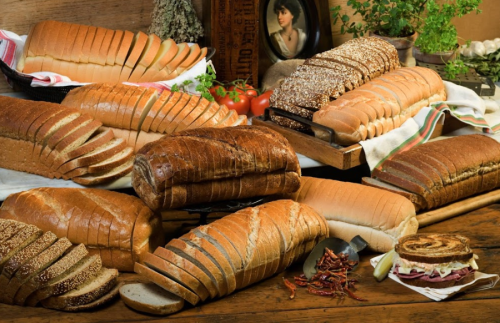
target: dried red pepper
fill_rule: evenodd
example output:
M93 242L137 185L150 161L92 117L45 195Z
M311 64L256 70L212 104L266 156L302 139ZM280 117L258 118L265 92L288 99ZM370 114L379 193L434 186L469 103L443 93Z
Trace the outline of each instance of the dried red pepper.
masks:
M352 261L348 260L348 255L343 253L336 254L331 250L325 247L325 254L318 260L316 268L319 271L308 281L304 274L294 277L295 285L283 277L286 286L291 292L290 299L295 298L296 286L306 287L309 293L322 296L337 297L341 299L347 296L359 301L368 301L354 294L356 279L348 278L348 272L352 270L355 265L357 265L357 261Z

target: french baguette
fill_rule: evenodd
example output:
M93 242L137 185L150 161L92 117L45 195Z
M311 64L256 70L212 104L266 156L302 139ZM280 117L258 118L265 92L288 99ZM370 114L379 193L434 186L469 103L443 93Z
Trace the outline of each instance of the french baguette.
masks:
M278 200L253 207L243 209L203 226L194 229L177 239L172 239L164 248L160 247L154 253L170 261L174 261L172 255L176 257L176 264L187 272L191 267L207 275L214 284L204 284L210 293L222 297L232 292L225 283L236 277L237 290L250 285L284 270L295 261L305 258L316 244L326 238L328 234L328 228L325 218L309 206L289 200ZM192 294L183 294L184 288L189 289L191 277L184 279L180 276L175 284L171 284L169 277L173 274L165 270L158 270L153 273L144 270L145 266L137 265L136 272L146 275L156 283L171 292L189 301ZM235 276L229 271L222 269L221 263L222 259L241 271ZM202 235L205 242L199 241ZM236 265L241 263L242 267Z
M185 43L177 44L171 39L161 42L160 38L154 34L146 34L140 31L135 34L129 31L116 30L94 26L81 25L51 20L37 22L30 30L22 55L16 67L18 71L25 73L44 71L54 72L68 77L75 81L88 83L95 82L151 82L172 79L192 68L196 63L205 58L207 51L206 47L202 48L197 44L189 45Z
M303 176L301 180L301 187L297 192L283 196L308 205L324 216L328 223L330 236L339 238L349 242L354 236L359 235L366 240L370 249L379 252L386 252L393 248L401 236L416 233L418 225L413 204L407 199L397 194L360 184L308 177Z
M296 155L289 143L283 136L265 127L249 126L239 126L226 128L205 128L182 131L162 138L145 146L136 154L132 179L132 184L136 192L147 205L154 210L180 207L191 204L276 194L280 192L293 192L299 187L300 169Z
M133 271L134 262L141 261L144 253L152 250L163 243L164 238L160 223L161 219L156 215L138 198L125 194L111 191L96 189L54 188L40 188L13 194L7 197L0 209L0 218L11 219L33 224L45 231L51 231L59 237L66 237L74 244L84 243L92 254L104 252L108 252L110 257L103 257L103 263L105 267L116 268L121 271Z

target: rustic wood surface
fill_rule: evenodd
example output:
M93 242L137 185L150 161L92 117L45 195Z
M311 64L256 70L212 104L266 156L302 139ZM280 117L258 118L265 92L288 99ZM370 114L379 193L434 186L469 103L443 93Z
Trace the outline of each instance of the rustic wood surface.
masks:
M119 298L108 306L91 312L77 313L67 313L39 308L25 308L0 304L0 322L28 322L37 323L54 321L79 323L84 322L149 322L153 321L172 322L407 322L498 322L498 309L500 305L500 284L491 289L468 294L459 294L445 301L435 302L389 279L379 283L372 277L373 268L369 265L369 259L377 254L362 252L360 265L353 274L359 281L357 295L366 298L368 302L360 302L347 298L342 301L325 297L309 295L304 289L299 289L294 300L288 299L289 293L282 283L282 276L291 279L301 272L301 264L296 264L286 271L224 298L210 301L195 307L187 305L181 312L165 317L144 315L127 308ZM500 240L498 236L500 224L500 203L488 206L448 220L425 227L419 232L448 232L459 233L469 237L475 254L479 256L478 263L481 272L492 274L500 273ZM121 281L133 281L139 278L134 274L121 274Z

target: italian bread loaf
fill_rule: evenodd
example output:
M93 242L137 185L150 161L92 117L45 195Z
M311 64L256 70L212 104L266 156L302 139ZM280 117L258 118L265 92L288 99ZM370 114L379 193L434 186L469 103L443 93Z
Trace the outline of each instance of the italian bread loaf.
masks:
M248 124L245 115L240 116L232 110L228 109L225 105L220 105L215 102L211 102L202 97L181 92L172 92L165 90L160 94L157 89L122 84L94 83L89 85L76 88L70 91L61 104L65 106L77 109L81 112L89 115L102 122L105 127L112 129L115 136L121 138L136 152L146 143L157 140L164 135L187 129L207 127L224 127Z
M341 145L349 145L384 134L398 127L408 119L414 116L423 108L434 102L446 100L446 94L443 82L438 74L433 70L423 67L404 67L381 76L345 94L336 100L323 105L319 111L314 112L312 120L317 123L335 130L335 142ZM313 127L314 135L320 139L329 140L329 134L320 128Z
M376 37L361 37L350 40L335 48L325 52L319 53L308 59L301 65L274 90L270 98L270 105L288 112L305 119L312 120L313 113L344 94L385 73L396 70L400 65L396 48L388 42ZM277 114L272 114L271 119L279 125L302 131L312 131L308 125Z
M27 225L20 221L0 219L0 225L19 229L16 234L0 242L1 263L0 272L0 299L1 303L29 306L35 306L40 303L43 307L65 311L75 311L92 308L110 301L116 293L118 270L103 267L100 255L89 255L88 251L82 243L73 247L67 238L58 238L51 232L42 230L34 225ZM1 237L7 237L2 233Z
M84 244L91 254L99 254L104 266L122 271L133 271L134 262L140 262L145 252L151 251L158 246L163 244L164 239L160 217L156 215L137 197L121 193L98 189L56 188L39 188L9 195L3 203L0 209L0 218L15 220L34 225L44 231L51 231L60 238L65 237L73 244Z
M14 170L27 172L51 178L60 178L73 181L82 185L94 185L106 183L129 174L131 170L133 157L124 140L115 137L112 131L107 131L101 128L102 123L77 109L67 108L57 104L19 99L0 95L0 162L0 167ZM101 167L93 168L98 163ZM109 164L110 159L115 162ZM117 155L122 158L116 159Z
M283 136L267 127L249 126L238 126L226 128L203 128L181 131L164 137L157 141L147 144L136 153L132 175L132 186L143 201L153 210L178 208L188 205L209 202L269 195L297 190L300 183L300 168L297 157L291 146Z
M353 183L303 176L301 180L301 188L296 192L284 196L308 205L324 216L328 223L330 237L336 237L349 242L354 236L359 235L367 242L370 249L379 252L386 252L393 248L400 237L417 232L418 226L413 205L409 200L399 195L384 190Z
M163 247L158 247L150 257L151 261L146 261L144 265L136 264L136 272L148 276L153 282L194 305L206 298L205 289L215 298L220 298L281 272L296 261L304 260L317 243L326 238L328 234L328 227L324 217L307 205L288 200L277 200L257 206L243 209L213 222L196 228L177 239L173 239ZM198 285L194 285L190 282L197 271L207 275L207 279L197 280ZM172 275L172 271L184 273ZM166 270L174 266L175 270Z
M36 23L28 34L22 56L17 65L17 70L24 73L47 71L67 76L74 81L83 82L152 82L172 79L184 73L206 57L207 48L200 48L198 44L176 43L170 39L163 41L155 34L146 34L140 31L135 34L129 31L115 30L100 27L83 25L51 20Z
M390 190L402 195L411 196L416 208L424 210L432 209L481 193L493 190L500 186L500 143L486 135L476 134L472 135L466 135L428 142L397 154L382 163L380 168L372 170L372 181L364 180L366 184Z

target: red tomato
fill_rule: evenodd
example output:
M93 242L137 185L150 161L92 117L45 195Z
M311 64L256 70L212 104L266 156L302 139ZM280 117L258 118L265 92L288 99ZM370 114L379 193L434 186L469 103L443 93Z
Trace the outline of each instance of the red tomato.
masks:
M269 99L271 95L273 92L273 90L268 90L252 100L251 103L251 111L254 116L259 116L263 114L265 109L270 106Z
M218 88L222 88L225 91L224 87L220 85L218 85L211 87L209 90L210 94L214 97L215 101L218 102L223 98L223 96L219 96L216 92ZM226 95L227 97L227 94Z
M229 86L229 91L233 91L234 90L245 95L249 97L250 101L251 100L256 97L258 93L251 85L247 84L245 84L244 88L242 84L237 84L230 87Z
M235 110L239 115L245 115L249 112L250 108L250 101L248 97L242 94L238 95L238 96L240 100L238 102L234 102L228 95L220 100L219 102L217 103L226 105L229 109Z

